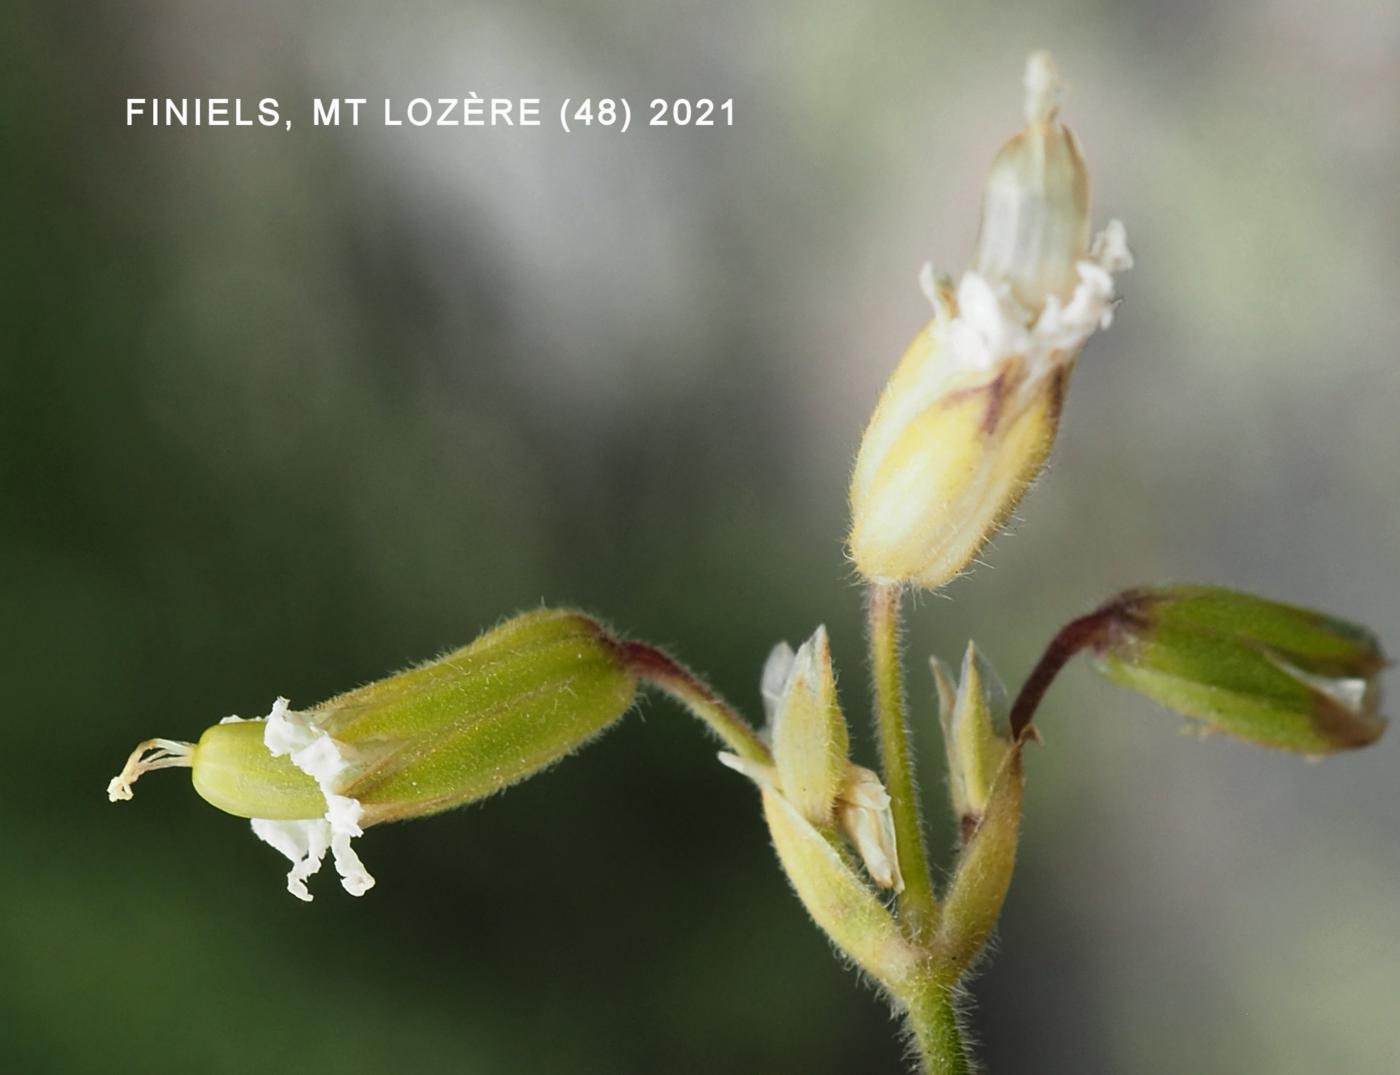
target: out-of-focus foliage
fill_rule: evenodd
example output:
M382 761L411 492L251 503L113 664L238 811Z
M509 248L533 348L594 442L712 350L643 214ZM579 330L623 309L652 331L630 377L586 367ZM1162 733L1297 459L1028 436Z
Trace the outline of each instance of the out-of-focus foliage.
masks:
M0 1053L15 1072L900 1071L886 1012L847 978L780 879L751 787L722 770L695 723L656 701L585 754L498 800L364 837L380 885L360 901L332 892L308 908L284 893L278 856L175 780L152 777L129 808L109 807L102 790L133 742L155 732L186 739L226 713L262 713L279 693L305 705L466 641L508 612L549 603L582 606L682 654L757 718L759 669L773 642L828 623L858 760L873 760L861 702L859 600L841 553L849 462L880 386L928 309L914 282L920 262L966 263L986 164L1020 115L1015 78L1030 47L1052 48L1071 82L1068 109L1096 179L1096 214L1124 218L1138 257L1115 328L1082 356L1053 465L975 575L914 609L911 645L952 659L975 636L1013 685L1058 625L1102 594L1148 577L1207 579L1338 612L1398 639L1400 232L1394 193L1400 157L1400 13L1379 4L1257 0L1238 4L800 4L539 5L23 4L0 15L7 335L0 363L0 643L6 689L0 913ZM1382 1072L1397 1050L1397 788L1389 744L1315 768L1249 748L1199 750L1166 720L1122 720L1140 702L1075 672L1038 715L1046 746L1029 750L1023 854L974 1022L992 1071ZM312 96L463 95L734 96L734 130L596 132L312 129ZM278 96L293 131L125 129L126 95ZM922 757L939 764L933 683L911 683ZM923 781L943 848L954 838L931 770Z

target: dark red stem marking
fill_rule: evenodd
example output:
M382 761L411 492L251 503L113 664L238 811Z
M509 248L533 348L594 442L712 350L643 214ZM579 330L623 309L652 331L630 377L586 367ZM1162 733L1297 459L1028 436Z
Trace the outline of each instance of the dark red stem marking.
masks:
M1022 686L1012 706L1009 719L1012 739L1019 742L1029 733L1031 722L1046 692L1058 674L1073 656L1086 648L1101 649L1112 637L1117 628L1128 621L1137 622L1142 618L1143 595L1130 591L1116 597L1098 609L1067 624L1056 634Z

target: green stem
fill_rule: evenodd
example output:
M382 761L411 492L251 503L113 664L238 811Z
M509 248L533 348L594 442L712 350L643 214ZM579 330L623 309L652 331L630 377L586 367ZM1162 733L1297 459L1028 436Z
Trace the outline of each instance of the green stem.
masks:
M771 764L771 752L748 722L741 716L696 674L660 649L643 643L630 642L623 645L624 659L639 678L658 687L701 720L735 753L748 760Z
M941 982L935 982L921 988L908 1006L908 1020L920 1055L921 1071L927 1075L970 1075L973 1069L964 1043L950 989Z
M877 727L885 785L890 797L899 863L905 886L899 897L900 917L909 936L917 943L928 941L937 925L938 908L927 857L905 712L900 643L901 587L872 585L869 595L869 635Z

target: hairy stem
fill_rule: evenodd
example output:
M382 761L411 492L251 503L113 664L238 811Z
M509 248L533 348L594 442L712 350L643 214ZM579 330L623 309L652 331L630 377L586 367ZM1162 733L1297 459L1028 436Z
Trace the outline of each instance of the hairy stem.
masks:
M772 762L770 752L749 723L696 674L658 648L639 642L623 643L624 658L635 674L642 680L658 687L701 720L735 753L748 760L766 763Z
M1011 708L1009 719L1011 735L1017 741L1026 735L1036 711L1049 687L1068 661L1081 650L1101 643L1117 619L1124 614L1123 604L1117 600L1065 625L1051 641L1021 688Z
M908 1004L908 1018L921 1063L920 1071L927 1075L969 1075L973 1070L958 1022L951 989L941 982L935 982L921 987Z
M898 899L902 922L910 938L920 943L930 938L936 926L938 911L926 850L906 718L900 642L901 587L872 585L868 602L871 667L874 684L875 714L884 780L890 797L899 863L905 886Z

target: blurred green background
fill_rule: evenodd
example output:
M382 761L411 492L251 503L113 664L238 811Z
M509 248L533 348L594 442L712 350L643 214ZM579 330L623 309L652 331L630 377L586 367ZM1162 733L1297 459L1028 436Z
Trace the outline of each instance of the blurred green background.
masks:
M147 779L132 805L108 806L102 788L139 738L191 738L226 713L261 715L279 693L303 705L468 640L503 614L543 602L580 604L679 652L752 714L768 647L829 624L861 760L872 761L858 590L841 554L848 466L880 385L928 310L914 280L923 259L957 271L970 249L984 167L1019 122L1021 62L1031 47L1052 48L1071 86L1066 110L1095 173L1097 217L1122 216L1138 258L1118 321L1082 358L1054 464L978 571L913 610L911 684L936 847L947 848L927 652L955 658L973 636L1014 686L1058 624L1125 584L1170 579L1225 582L1362 620L1400 646L1400 372L1400 8L1380 2L885 4L260 3L19 3L1 14L6 338L0 363L0 650L5 688L0 885L0 1056L13 1072L899 1072L902 1052L886 1008L835 961L774 864L751 787L719 766L697 724L658 699L549 776L472 809L367 834L360 849L380 885L358 901L321 876L311 907L285 894L282 859L168 773ZM994 1072L1392 1072L1400 1052L1400 802L1393 742L1319 765L1179 733L1180 723L1073 667L1049 698L1032 758L1023 858L992 959L974 985L980 1053ZM733 96L733 130L313 130L313 96L464 96ZM126 96L278 96L293 131L125 128Z

